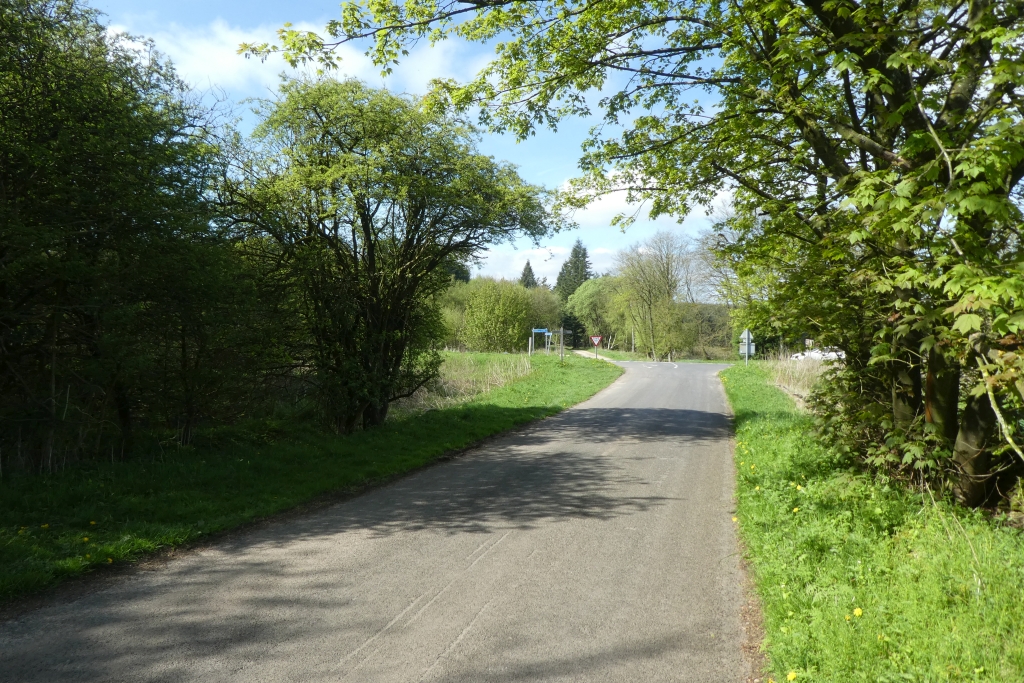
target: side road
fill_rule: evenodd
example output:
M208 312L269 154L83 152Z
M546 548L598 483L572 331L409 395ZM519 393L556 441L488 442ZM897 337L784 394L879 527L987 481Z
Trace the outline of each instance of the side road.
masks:
M627 374L590 401L513 434L495 440L468 455L319 512L260 528L67 604L48 607L0 625L0 671L4 680L33 681L285 681L744 681L752 671L742 655L741 574L732 518L733 474L729 411L713 364L625 364Z

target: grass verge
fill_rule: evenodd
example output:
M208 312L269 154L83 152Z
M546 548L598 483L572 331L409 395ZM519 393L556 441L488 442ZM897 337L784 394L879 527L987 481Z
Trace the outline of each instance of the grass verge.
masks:
M769 385L762 368L737 365L721 373L736 416L737 518L763 605L767 652L775 680L864 682L913 681L1024 681L1024 534L981 515L857 470L850 461L817 443L809 416L797 411L783 391Z
M567 355L563 366L556 357L533 357L531 374L464 403L388 421L379 428L342 437L324 435L306 427L285 425L262 433L230 431L200 447L178 450L161 457L119 463L93 463L53 476L23 476L2 481L0 489L0 601L7 601L104 565L134 560L160 548L177 546L295 506L324 493L370 485L423 466L451 451L463 448L482 438L555 413L590 397L622 373L615 365Z

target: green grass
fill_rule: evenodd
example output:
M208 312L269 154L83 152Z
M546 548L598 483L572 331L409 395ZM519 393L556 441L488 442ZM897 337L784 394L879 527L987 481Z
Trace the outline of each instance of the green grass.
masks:
M810 418L796 411L789 397L768 384L761 368L737 365L721 373L736 416L738 484L738 520L765 613L766 649L777 682L794 672L798 681L882 682L887 681L1024 681L1024 534L980 514L853 469L849 461L822 447L815 439Z
M373 484L428 464L449 451L462 448L485 437L552 414L589 397L618 377L622 370L610 364L569 356L561 366L556 357L533 357L531 374L462 404L387 421L382 427L344 437L327 436L303 426L264 425L262 430L228 429L214 432L201 447L170 451L163 456L113 464L93 463L50 476L5 477L0 492L0 600L9 600L105 565L135 560L160 548L186 544L212 532L225 530L293 507L319 495Z

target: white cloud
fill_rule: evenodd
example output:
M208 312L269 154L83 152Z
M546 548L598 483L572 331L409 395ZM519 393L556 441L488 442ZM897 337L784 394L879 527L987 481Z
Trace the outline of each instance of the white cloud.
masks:
M501 245L485 252L481 269L474 269L474 274L478 274L507 279L518 279L528 259L537 279L546 278L549 285L554 285L559 271L570 251L570 247L560 246L534 247L528 240L525 246Z
M265 61L237 54L241 43L277 43L277 26L265 25L246 27L230 24L222 19L216 19L208 24L199 26L185 26L173 23L162 29L145 31L146 37L152 39L158 50L171 59L182 78L197 89L221 88L234 100L271 95L278 86L280 74L299 75L304 72L315 72L315 65L293 69L278 55L271 55ZM394 91L421 94L426 92L430 79L443 77L466 80L485 64L490 55L486 52L453 42L446 42L432 48L426 44L415 47L387 78L382 78L378 67L354 45L340 45L336 51L340 66L336 73L340 77L355 77L377 86L386 86ZM112 33L143 34L133 26L113 25L108 29ZM293 26L295 30L322 31L322 26L304 21Z

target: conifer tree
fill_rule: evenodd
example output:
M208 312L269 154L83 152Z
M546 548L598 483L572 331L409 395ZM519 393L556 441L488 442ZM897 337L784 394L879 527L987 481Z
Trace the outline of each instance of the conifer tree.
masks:
M534 288L538 286L538 284L529 260L527 260L521 275L519 282L522 286L528 289Z
M594 276L591 267L586 248L578 238L560 271L554 289L564 303L582 283Z
M578 238L561 269L555 284L554 290L563 303L586 281L594 277L586 248ZM572 313L567 313L563 315L562 324L569 344L575 348L582 341L585 334L585 327Z

